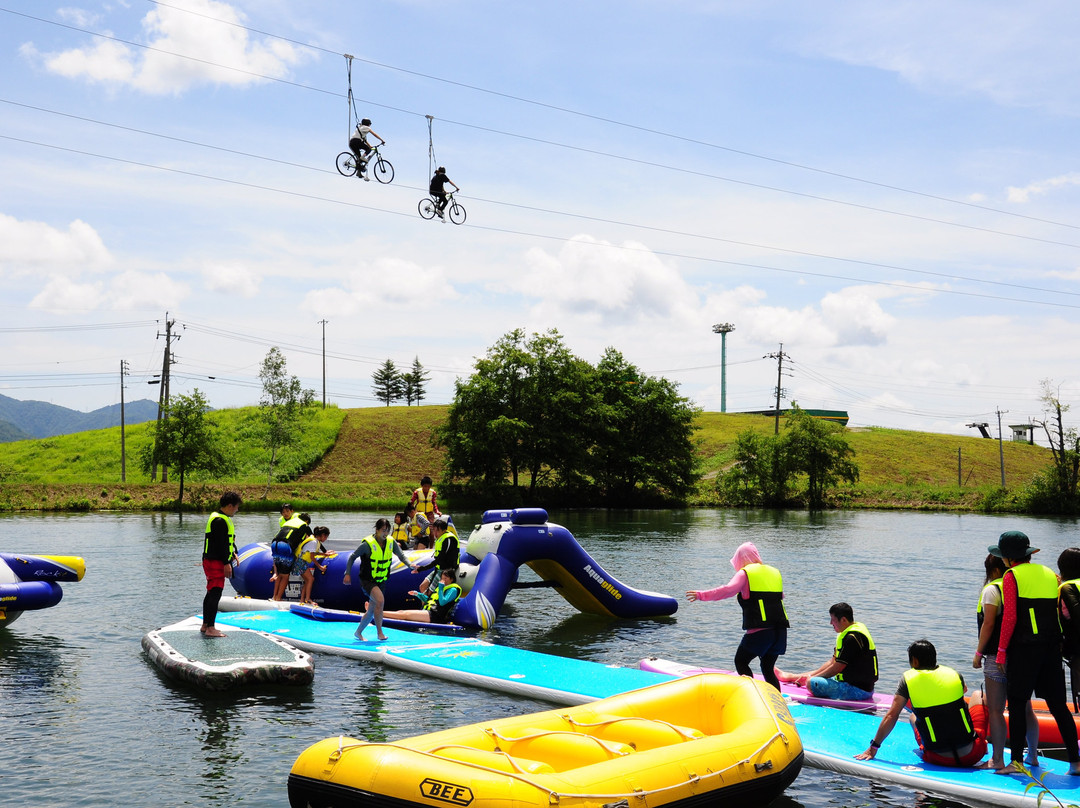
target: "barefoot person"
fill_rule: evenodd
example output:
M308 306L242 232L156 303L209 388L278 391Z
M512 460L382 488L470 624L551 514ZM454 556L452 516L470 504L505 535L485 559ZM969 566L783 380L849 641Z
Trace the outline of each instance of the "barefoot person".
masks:
M942 766L974 767L986 754L986 710L981 704L974 708L973 715L964 699L965 685L962 676L953 669L937 663L936 648L927 640L918 640L908 647L909 670L902 675L889 711L883 717L869 747L855 758L861 760L873 759L884 741L892 731L903 708L910 701L915 718L914 725L915 734L924 762Z
M373 534L365 538L347 560L343 581L344 585L351 585L351 571L355 560L360 559L359 579L368 600L365 612L355 633L357 639L363 640L363 630L374 620L379 641L388 640L383 631L382 623L385 598L383 588L388 577L395 556L415 574L419 569L411 564L398 545L388 538L391 526L389 520L381 517L375 525Z
M876 647L866 626L854 620L853 608L848 603L840 602L829 607L830 623L837 635L833 657L813 671L793 675L777 670L777 675L782 681L796 684L807 688L811 694L819 698L835 700L871 700L878 675L878 668Z
M1075 723L1067 704L1060 646L1062 637L1058 617L1058 579L1055 573L1043 565L1032 563L1029 557L1039 549L1031 547L1028 536L1020 531L1008 531L1000 535L998 544L988 547L988 552L1003 559L1007 568L1002 580L1003 598L1003 615L996 661L1005 667L1009 721L1009 741L1011 761L1002 774L1021 773L1027 726L1026 703L1033 694L1045 700L1061 735L1071 775L1080 775L1080 754ZM1037 753L1030 749L1027 758L1037 765Z
M1005 562L998 556L989 553L984 560L985 580L977 608L977 621L979 629L978 646L972 662L974 669L982 668L984 677L984 703L988 714L990 743L992 752L988 767L1005 774L1004 752L1007 745L1008 733L1005 717L1006 695L1007 684L1004 666L998 665L995 659L999 642L1002 619L1002 578L1006 570ZM1025 761L1025 765L1037 765L1037 754L1039 727L1030 699L1027 703L1027 746L1030 751Z
M232 565L236 557L235 530L232 518L239 509L241 498L237 492L227 491L219 498L219 508L211 514L206 525L202 558L202 565L207 582L203 605L203 621L200 631L205 637L220 638L227 635L215 627L216 617L226 578L232 577Z

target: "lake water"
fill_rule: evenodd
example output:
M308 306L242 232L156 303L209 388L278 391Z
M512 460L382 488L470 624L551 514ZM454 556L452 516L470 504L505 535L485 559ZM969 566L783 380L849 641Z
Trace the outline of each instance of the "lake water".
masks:
M82 555L88 564L84 581L64 585L64 600L53 609L25 613L0 635L0 718L6 762L0 768L0 799L5 805L130 806L287 805L287 774L298 753L319 739L342 734L381 742L477 721L551 708L549 704L467 687L341 657L317 656L315 683L309 688L208 695L163 679L143 656L139 641L146 632L199 612L205 583L199 564L205 516L141 514L34 515L0 515L4 552ZM739 542L753 539L765 560L783 570L791 628L788 654L779 664L790 671L814 667L829 657L834 639L826 611L833 602L847 600L870 629L880 650L881 689L889 693L906 665L906 646L923 636L937 644L941 660L980 682L970 667L975 638L974 605L981 585L984 550L1005 529L1023 529L1043 551L1038 558L1054 567L1060 550L1080 543L1076 521L973 515L886 512L796 513L689 510L685 511L553 513L610 574L629 585L679 596L683 602L676 616L649 621L620 621L579 614L548 588L514 591L488 640L542 652L628 666L649 655L729 667L742 630L736 602L686 604L682 593L726 583L733 571L728 561ZM912 791L806 768L775 806L956 806ZM335 546L349 546L371 531L376 513L318 513L314 522L331 526ZM276 532L277 514L241 514L236 517L239 544L266 539ZM464 539L479 514L454 514Z

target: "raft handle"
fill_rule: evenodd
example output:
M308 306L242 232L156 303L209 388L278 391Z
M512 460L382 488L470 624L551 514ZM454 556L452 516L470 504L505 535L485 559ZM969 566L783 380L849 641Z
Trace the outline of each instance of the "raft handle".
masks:
M766 770L770 770L773 768L773 764L771 760L768 760L762 763L754 763L755 772L759 773Z

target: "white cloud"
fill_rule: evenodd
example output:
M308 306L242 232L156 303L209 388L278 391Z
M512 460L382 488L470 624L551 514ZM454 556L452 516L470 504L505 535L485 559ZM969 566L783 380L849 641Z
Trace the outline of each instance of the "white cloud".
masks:
M676 270L662 261L642 243L630 241L617 245L585 235L577 235L564 244L556 255L537 248L529 250L525 257L526 270L510 282L516 292L540 301L539 305L550 317L562 313L572 316L585 314L603 319L612 318L651 319L671 316L677 309L697 305L699 294L688 286Z
M52 313L83 312L98 310L119 311L175 307L188 296L188 287L172 280L164 273L153 274L128 271L111 277L108 281L97 281L81 283L67 277L56 275L50 277L44 288L29 302L29 308Z
M137 48L110 40L97 41L85 47L53 53L40 53L32 43L25 43L20 50L24 57L43 63L48 70L68 78L128 86L150 94L178 94L199 84L219 84L240 87L287 75L289 68L301 61L304 52L289 43L274 39L254 41L242 26L245 17L230 5L212 0L189 0L186 11L160 5L142 19L146 48ZM172 53L183 54L189 58L179 58Z
M239 262L221 262L207 265L202 272L205 285L211 292L249 299L253 298L258 294L261 280L258 272L247 265Z
M392 310L399 315L402 310L422 311L418 306L457 300L460 296L442 268L437 266L425 266L409 260L389 257L379 257L366 262L363 268L346 271L342 285L311 290L304 297L304 308L318 316L349 316L371 312L371 321L383 321L383 310Z
M43 222L25 221L0 213L0 270L8 270L17 274L42 270L67 272L75 276L86 269L97 270L111 265L113 259L96 230L88 224L78 219L71 222L65 232Z
M1073 186L1080 185L1080 174L1075 172L1043 180L1033 182L1024 187L1008 187L1007 192L1008 201L1017 203L1026 203L1034 196L1041 196L1056 190Z

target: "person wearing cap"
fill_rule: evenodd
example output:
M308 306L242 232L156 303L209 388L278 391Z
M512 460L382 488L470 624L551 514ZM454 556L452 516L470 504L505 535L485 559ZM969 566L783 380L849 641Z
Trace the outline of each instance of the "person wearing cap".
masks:
M986 708L981 703L970 709L965 700L965 682L955 669L937 663L937 650L929 640L916 640L908 649L909 670L902 675L890 708L883 717L869 747L854 758L861 760L873 759L881 745L891 732L905 706L910 702L914 718L915 734L924 762L940 766L971 767L980 762L987 751L986 733L987 727Z
M435 568L419 587L420 592L427 593L429 589L437 583L441 572L448 571L455 577L459 561L459 540L454 525L447 515L440 515L431 525L430 531L434 541L434 554L432 564Z
M1002 622L996 662L1005 666L1009 717L1009 741L1011 761L1000 773L1005 774L1022 773L1027 722L1026 703L1033 693L1045 700L1061 735L1071 775L1080 775L1080 754L1077 743L1077 730L1067 704L1060 646L1062 637L1058 619L1058 576L1047 567L1031 562L1031 555L1040 549L1031 547L1029 537L1021 531L1007 531L1000 536L997 544L988 547L988 552L1004 559L1007 569L1002 579ZM1038 766L1037 751L1029 749L1028 766Z
M429 192L435 201L436 214L445 222L444 210L448 202L448 197L445 188L446 185L453 186L455 191L460 191L459 187L448 178L445 167L438 167L429 184Z
M780 570L762 563L758 550L752 542L745 542L737 548L731 560L735 573L727 584L710 590L685 592L689 602L721 600L736 596L743 615L742 627L745 633L736 652L734 662L736 671L742 676L753 676L750 663L755 657L759 657L763 679L779 691L780 685L775 670L777 659L786 652L788 619L783 602L783 584Z

